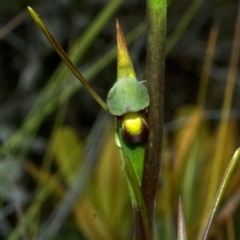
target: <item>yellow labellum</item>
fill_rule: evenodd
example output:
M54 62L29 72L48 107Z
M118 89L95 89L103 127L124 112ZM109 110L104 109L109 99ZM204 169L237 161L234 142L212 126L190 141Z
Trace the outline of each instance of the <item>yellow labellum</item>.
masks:
M141 133L142 125L142 115L140 113L136 113L130 112L131 113L126 113L123 117L123 124L126 129L127 129L130 134L135 135L139 135Z
M142 114L138 112L131 112L124 114L122 117L122 133L125 140L132 144L146 143L146 142L148 138L148 127L146 122Z

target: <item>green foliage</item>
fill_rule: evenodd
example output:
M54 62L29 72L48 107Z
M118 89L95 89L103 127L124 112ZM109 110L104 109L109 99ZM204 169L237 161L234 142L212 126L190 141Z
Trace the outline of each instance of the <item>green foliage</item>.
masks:
M46 85L25 121L15 134L2 146L0 170L5 199L1 199L2 206L13 196L8 195L14 181L18 182L19 169L23 168L33 183L34 197L29 199L23 210L17 213L18 218L10 235L7 239L13 240L26 236L26 239L34 239L44 230L48 227L50 213L58 210L58 206L69 194L69 190L76 182L79 172L83 173L86 165L92 168L87 183L80 187L81 193L72 204L65 206L70 208L71 213L61 230L61 234L53 239L87 239L91 240L132 239L134 218L131 206L131 197L140 197L139 203L134 205L143 205L141 194L138 193L142 174L144 149L143 145L133 146L125 143L121 145L125 154L123 163L120 150L116 145L113 137L116 130L113 123L101 117L96 122L96 127L91 129L91 134L95 136L95 140L83 138L82 128L80 134L77 129L66 124L65 117L68 100L72 94L81 88L80 82L73 82L68 80L70 73L66 67L61 63ZM154 239L203 239L203 235L209 227L208 239L238 239L240 226L239 219L239 193L240 169L237 163L239 154L239 125L239 121L231 117L232 90L237 89L233 83L220 98L225 98L222 113L217 114L217 120L211 120L212 113L208 104L212 97L205 93L210 90L210 95L214 95L214 88L218 88L218 94L221 94L218 86L208 87L212 80L210 70L215 68L213 57L207 54L205 61L200 86L205 86L199 90L198 102L190 105L185 104L174 110L174 116L171 123L167 123L164 135L163 158L157 192L156 199ZM34 162L32 157L26 155L38 129L49 114L57 113L46 153L40 165ZM101 22L97 17L94 23L70 49L69 56L76 65L96 39L96 35L100 32L114 12L120 6L115 6L115 10L105 12ZM195 0L190 5L182 19L169 38L167 54L173 49L189 27L196 13L203 1ZM82 71L85 78L90 79L112 59L116 58L115 49L112 49L90 66L87 71ZM127 182L120 166L129 174L132 168L136 171L129 176L131 182L138 186L129 192ZM217 39L209 38L209 48L214 52ZM137 35L131 36L131 41L137 38L144 28L142 23L137 29ZM99 137L96 129L106 125L111 127L104 129L104 134ZM232 75L237 68L231 65L228 73L235 79ZM88 152L95 161L93 165L88 164L89 160ZM146 215L146 208L142 207L142 215ZM170 7L174 8L176 2L172 1ZM233 54L238 53L237 48L233 48ZM87 152L92 144L95 149ZM184 79L180 87L185 88ZM179 195L182 200L178 205ZM236 33L235 42L239 40ZM99 142L100 150L96 150ZM184 67L189 67L189 61ZM149 224L145 222L146 230ZM199 75L199 68L195 74ZM205 225L210 221L212 225ZM177 224L179 228L177 233Z

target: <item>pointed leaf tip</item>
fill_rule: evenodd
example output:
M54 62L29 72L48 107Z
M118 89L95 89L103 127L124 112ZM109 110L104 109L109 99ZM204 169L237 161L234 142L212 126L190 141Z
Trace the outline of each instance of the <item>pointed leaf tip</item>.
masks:
M27 6L27 9L32 18L33 18L33 17L35 13L33 9L29 6Z
M35 18L38 18L38 16L36 12L29 6L27 6L28 11L32 18L35 20Z
M186 234L185 219L184 220L183 206L182 201L180 196L179 198L178 215L178 238L176 239L181 240L187 240Z
M118 21L118 19L116 19L116 23L117 39L117 57L118 61L117 62L117 79L125 78L127 77L136 79L135 71L134 70L130 56L126 45L125 39Z

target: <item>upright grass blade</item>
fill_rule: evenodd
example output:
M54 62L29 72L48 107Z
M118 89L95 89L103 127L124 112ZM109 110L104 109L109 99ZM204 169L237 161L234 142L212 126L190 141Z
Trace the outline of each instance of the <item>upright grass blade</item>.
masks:
M204 63L201 75L200 83L197 101L197 105L202 108L203 108L205 101L207 93L208 86L210 78L210 71L212 66L214 54L215 52L217 40L219 32L219 24L217 23L212 26L211 31L209 37L208 43L205 56Z
M187 240L186 234L185 219L184 220L183 206L182 201L180 196L179 200L178 211L178 238L176 239L181 240Z
M238 148L234 154L231 160L225 173L216 196L212 207L209 215L207 223L202 233L202 235L201 240L206 240L214 215L218 207L223 196L224 190L225 190L229 180L236 166L238 161L240 158L240 148Z
M193 0L187 11L180 22L174 30L173 32L170 36L168 40L166 52L169 53L173 48L179 40L196 14L200 7L204 1L205 0Z
M105 103L99 96L91 87L82 75L77 69L70 59L69 59L67 55L60 45L58 43L53 36L39 17L34 10L30 7L28 7L28 10L31 16L35 22L42 31L54 48L59 55L72 72L79 80L82 84L88 91L92 96L102 107L104 109L107 111L107 107Z

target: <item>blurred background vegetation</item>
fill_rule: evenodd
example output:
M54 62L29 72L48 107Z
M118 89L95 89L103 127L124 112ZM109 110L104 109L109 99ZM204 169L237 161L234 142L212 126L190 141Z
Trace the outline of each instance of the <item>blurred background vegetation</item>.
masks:
M133 215L125 180L120 165L120 155L114 141L114 119L102 110L67 69L28 14L26 8L27 4L35 9L53 34L100 96L105 99L108 91L116 79L115 32L115 21L117 17L128 40L130 53L139 80L145 79L146 51L146 2L138 0L127 1L119 0L110 1L104 0L56 0L52 1L2 0L0 4L0 138L1 145L0 158L0 239L127 239L131 239L133 228ZM168 30L165 89L165 125L163 159L157 196L156 213L156 239L176 239L178 197L182 196L188 235L189 239L199 239L216 192L225 170L234 152L240 144L239 131L240 112L239 107L240 93L238 56L240 37L240 25L237 25L238 11L238 1L220 0L186 0L182 1L168 0ZM237 168L230 182L209 234L209 239L240 239L240 168Z

